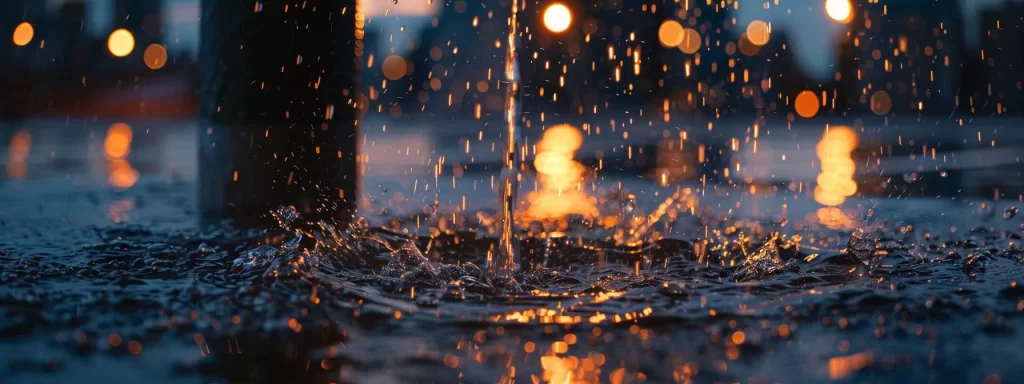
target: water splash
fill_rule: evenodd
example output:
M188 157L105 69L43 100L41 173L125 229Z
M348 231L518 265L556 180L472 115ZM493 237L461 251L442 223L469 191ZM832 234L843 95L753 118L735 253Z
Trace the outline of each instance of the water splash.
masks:
M492 256L488 266L492 275L509 277L517 267L519 260L519 246L514 231L514 217L513 213L517 198L519 179L518 171L520 160L517 153L519 143L520 97L520 77L517 58L518 22L519 0L512 0L505 65L506 88L505 101L505 137L503 150L504 158L498 197L500 202L499 221L499 241L497 254Z

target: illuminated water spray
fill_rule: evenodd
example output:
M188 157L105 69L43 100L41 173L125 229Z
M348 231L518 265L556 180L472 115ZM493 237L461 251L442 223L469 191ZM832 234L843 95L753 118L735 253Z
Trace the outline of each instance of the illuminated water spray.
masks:
M518 265L519 245L514 233L514 208L517 198L519 179L518 169L520 161L517 154L519 139L518 121L520 117L519 99L520 95L520 76L517 62L518 14L519 0L512 0L505 63L506 90L505 99L505 137L503 148L503 164L498 196L500 203L499 215L500 231L497 255L490 255L489 269L492 274L510 275Z

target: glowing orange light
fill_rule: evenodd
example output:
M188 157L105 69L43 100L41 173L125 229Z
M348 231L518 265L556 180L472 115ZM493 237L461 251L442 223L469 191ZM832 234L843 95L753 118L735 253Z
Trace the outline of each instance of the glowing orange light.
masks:
M21 179L25 177L27 173L27 159L31 146L32 141L31 136L27 131L19 130L12 137L8 154L7 175L13 179Z
M133 34L126 29L121 28L113 31L108 38L107 46L110 53L117 57L125 57L132 53L135 47L135 39Z
M679 49L685 53L689 54L693 54L697 52L701 47L701 41L702 37L697 30L690 28L686 28L684 31L682 42L678 45Z
M683 42L684 34L684 29L680 23L674 20L667 20L660 25L659 32L659 40L662 45L666 47L677 47Z
M34 37L34 28L31 23L27 22L21 22L15 29L12 37L13 43L17 46L25 46L29 44Z
M572 20L572 16L568 7L560 3L553 3L546 8L543 14L543 22L546 28L552 32L559 33L566 31L571 26Z
M847 23L852 20L852 11L853 13L852 5L849 0L825 0L825 10L829 17L838 22Z
M133 136L131 127L124 123L116 123L109 126L104 145L104 153L106 158L112 160L125 158L129 153Z
M166 49L162 44L151 44L144 50L144 61L146 66L151 69L156 70L163 68L166 64L167 58L168 57Z
M819 106L820 101L815 93L806 89L798 94L795 100L794 107L797 114L802 117L807 118L814 117L818 112L820 107Z
M768 24L760 20L755 20L748 25L746 31L746 38L752 43L758 46L762 46L768 43L770 36L770 30Z
M875 356L870 352L862 352L847 356L834 357L829 359L828 364L829 378L833 380L841 380L866 367L872 364Z

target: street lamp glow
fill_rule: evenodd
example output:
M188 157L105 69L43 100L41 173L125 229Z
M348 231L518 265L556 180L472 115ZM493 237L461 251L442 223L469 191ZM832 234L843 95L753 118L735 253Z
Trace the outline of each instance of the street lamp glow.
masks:
M570 26L572 22L572 16L570 10L564 5L560 3L553 3L546 8L543 15L543 21L546 28L553 32L558 33L566 31Z
M31 23L27 22L22 22L14 30L12 39L14 44L17 46L25 46L30 43L34 36L34 29Z
M852 5L849 0L825 0L825 8L827 15L836 21L843 23L848 23L852 18Z
M135 39L132 33L126 29L121 28L113 31L109 36L107 44L109 52L116 57L125 57L132 53L135 47Z

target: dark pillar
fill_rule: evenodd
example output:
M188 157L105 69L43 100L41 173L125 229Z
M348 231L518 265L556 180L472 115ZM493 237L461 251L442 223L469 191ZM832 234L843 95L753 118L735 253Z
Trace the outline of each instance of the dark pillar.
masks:
M941 116L948 115L957 105L957 91L961 82L960 77L963 25L957 3L942 1L923 5L912 2L892 3L861 3L855 15L853 29L858 42L852 49L858 60L859 78L847 92L855 96L853 111L879 113L888 110L872 104L871 97L883 91L892 102L888 112L900 114L928 114Z
M298 1L202 0L200 64L200 205L206 217L231 217L243 225L267 225L267 212L281 205L292 205L307 219L346 222L353 216L357 195L357 90L358 66L357 55L361 55L361 19L357 26L356 0L304 0Z

